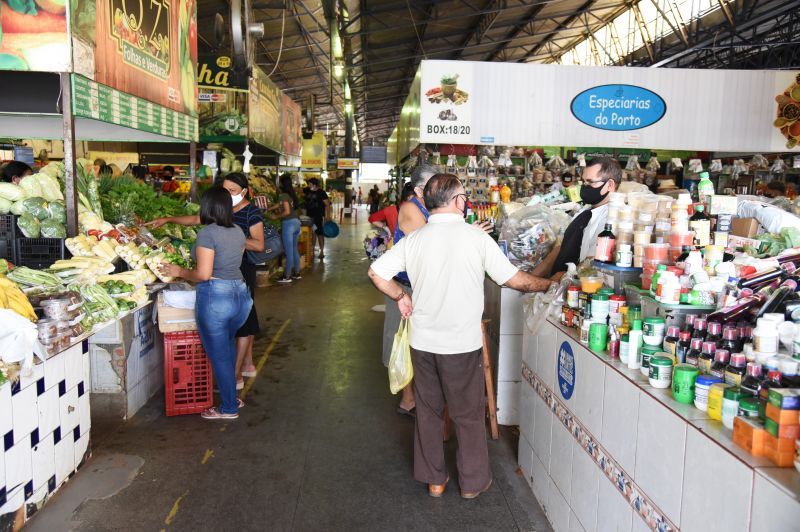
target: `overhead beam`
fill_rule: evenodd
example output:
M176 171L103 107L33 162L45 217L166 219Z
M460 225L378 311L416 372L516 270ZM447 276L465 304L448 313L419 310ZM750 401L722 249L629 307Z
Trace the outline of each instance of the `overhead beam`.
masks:
M552 37L562 30L568 29L570 25L594 5L596 0L588 0L580 6L576 12L569 16L563 21L558 23L556 29L551 36L546 37L523 55L524 56L516 61L519 63L525 62L529 58L535 55L549 42L554 38Z
M492 26L499 15L503 10L507 8L507 0L488 0L484 5L482 10L491 12L478 16L477 23L470 25L471 29L467 31L459 46L452 55L451 59L456 60L460 58L465 47L474 39L476 44L480 44L483 38Z
M518 23L512 27L499 44L485 57L485 61L493 61L501 52L505 50L508 44L517 38L526 26L535 22L541 11L550 4L544 1L536 5L534 5Z

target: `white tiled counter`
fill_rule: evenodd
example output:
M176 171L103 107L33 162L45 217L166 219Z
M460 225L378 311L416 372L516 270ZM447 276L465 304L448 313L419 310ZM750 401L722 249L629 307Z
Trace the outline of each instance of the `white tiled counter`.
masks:
M524 333L521 367L519 464L556 532L569 531L587 532L651 530L718 531L779 531L800 530L800 474L792 468L776 468L766 459L752 456L732 443L732 432L691 405L681 405L672 399L670 390L653 389L638 369L634 371L600 353L594 353L578 341L574 331L548 321L536 336Z
M521 378L519 370L522 356L523 322L524 318L523 302L528 295L509 288L502 288L489 279L485 280L485 289L484 318L491 320L488 325L489 347L497 399L497 411L498 423L502 425L516 425L520 422L518 408Z
M22 377L15 383L6 383L0 386L0 434L3 451L0 461L0 530L12 530L14 521L22 522L44 504L50 495L70 477L89 455L89 438L91 423L89 395L90 377L90 366L87 341L83 341L35 366L32 375Z

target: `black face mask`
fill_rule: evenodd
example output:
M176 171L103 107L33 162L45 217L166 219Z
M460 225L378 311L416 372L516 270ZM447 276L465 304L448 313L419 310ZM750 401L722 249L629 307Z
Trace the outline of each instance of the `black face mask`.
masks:
M596 188L586 185L582 185L580 189L580 197L582 202L589 205L595 205L604 200L609 193L608 192L604 193L601 192L605 186L605 182L603 186Z

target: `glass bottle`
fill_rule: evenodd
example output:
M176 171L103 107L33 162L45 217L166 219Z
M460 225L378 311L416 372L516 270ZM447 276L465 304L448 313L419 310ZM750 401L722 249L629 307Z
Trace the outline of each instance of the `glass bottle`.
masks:
M767 296L759 293L742 298L735 304L716 311L708 316L708 319L723 322L733 321L744 315L752 309L760 306Z
M739 329L734 327L725 327L723 331L723 339L720 347L727 350L732 353L738 353L742 351L743 345L739 338Z
M761 364L753 362L748 362L746 366L746 374L741 383L741 390L758 399L761 386L763 381Z
M703 205L697 205L695 208L695 212L690 219L689 224L690 230L694 231L694 245L702 247L709 245L710 243L711 221L708 215L705 214Z
M698 338L705 342L707 325L707 320L703 318L696 318L694 321L692 338Z
M742 353L736 353L731 355L729 363L725 370L724 374L725 382L734 386L741 386L745 375L747 363L745 355Z
M711 365L709 372L712 375L720 378L724 380L725 378L725 372L730 359L730 353L726 350L719 349L714 353L714 361Z
M707 330L706 341L711 341L715 343L718 349L720 348L722 343L723 338L722 333L722 325L720 322L710 321L707 324Z
M690 349L686 352L685 363L693 365L698 367L699 358L701 354L702 350L702 339L698 338L692 338L690 341Z
M616 238L612 231L612 225L607 222L603 231L598 235L597 239L595 256L595 260L602 262L608 263L613 261L615 244Z
M772 293L759 310L757 314L757 318L769 313L783 312L783 307L788 297L793 294L797 287L797 282L792 279L787 279L776 289Z
M713 342L703 342L700 356L698 358L698 367L701 374L709 374L713 363L716 350L716 344Z
M687 355L691 347L691 333L687 331L683 331L679 333L679 341L676 348L675 359L676 357L676 363L687 363Z

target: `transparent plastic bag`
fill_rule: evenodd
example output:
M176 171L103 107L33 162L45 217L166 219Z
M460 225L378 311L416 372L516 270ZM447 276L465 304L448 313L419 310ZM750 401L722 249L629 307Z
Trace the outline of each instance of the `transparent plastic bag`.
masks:
M512 263L526 271L530 271L540 263L552 249L560 235L569 223L570 219L566 214L549 208L541 204L531 206L527 206L517 209L504 218L500 231L500 239L506 241L508 248L508 256Z
M523 307L525 322L527 328L531 334L537 335L543 323L550 317L557 316L561 298L562 288L559 284L554 284L545 292L540 292L529 297Z
M391 393L396 394L408 385L413 378L413 369L410 352L409 328L408 319L403 319L394 338L393 345L388 368L388 373Z

